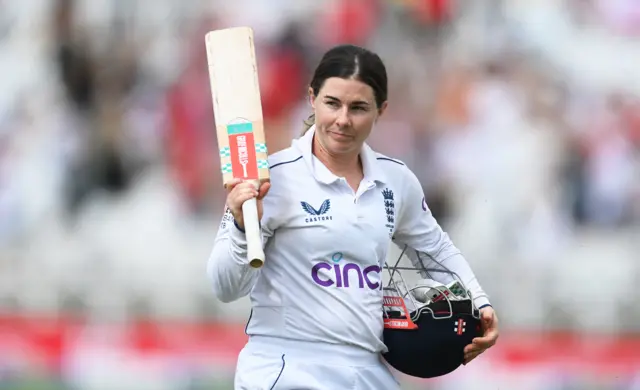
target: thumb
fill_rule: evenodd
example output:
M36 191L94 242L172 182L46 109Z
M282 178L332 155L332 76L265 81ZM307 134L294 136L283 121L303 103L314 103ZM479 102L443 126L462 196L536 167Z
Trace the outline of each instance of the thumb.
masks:
M259 191L258 200L260 200L264 198L268 192L271 186L270 182L265 182L260 186Z

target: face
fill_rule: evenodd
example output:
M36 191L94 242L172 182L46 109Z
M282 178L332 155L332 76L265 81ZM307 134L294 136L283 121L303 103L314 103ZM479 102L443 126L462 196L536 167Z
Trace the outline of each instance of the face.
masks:
M386 101L382 107L377 107L374 95L373 89L365 83L352 79L330 78L325 81L317 96L313 96L313 89L309 89L310 99L315 114L316 132L317 139L323 149L332 155L358 154L364 142L369 135L375 122L386 108Z

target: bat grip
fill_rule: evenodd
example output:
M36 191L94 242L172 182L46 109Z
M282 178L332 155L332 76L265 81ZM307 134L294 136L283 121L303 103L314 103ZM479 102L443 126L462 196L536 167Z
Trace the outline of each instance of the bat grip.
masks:
M257 201L255 197L244 202L242 206L245 234L247 241L247 256L251 267L255 268L259 268L263 266L265 259L265 255L263 250L261 229L258 216Z

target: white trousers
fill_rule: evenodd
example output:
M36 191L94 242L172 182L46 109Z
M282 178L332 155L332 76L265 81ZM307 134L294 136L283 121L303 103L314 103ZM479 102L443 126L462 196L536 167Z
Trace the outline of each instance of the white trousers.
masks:
M374 354L356 347L319 343L303 342L260 336L252 336L239 355L235 377L235 390L399 390L400 386L379 354Z

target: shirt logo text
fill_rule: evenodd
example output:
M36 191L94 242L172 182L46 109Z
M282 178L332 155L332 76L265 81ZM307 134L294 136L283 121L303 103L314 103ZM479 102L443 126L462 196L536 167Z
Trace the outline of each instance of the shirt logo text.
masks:
M310 216L304 219L307 224L308 223L332 220L332 216L328 215L327 214L331 207L331 203L329 199L326 199L321 205L318 210L316 209L308 203L304 201L300 202L303 210Z

